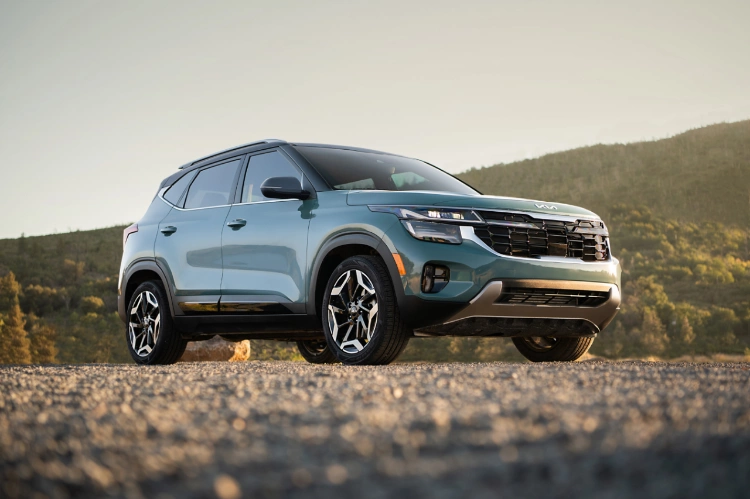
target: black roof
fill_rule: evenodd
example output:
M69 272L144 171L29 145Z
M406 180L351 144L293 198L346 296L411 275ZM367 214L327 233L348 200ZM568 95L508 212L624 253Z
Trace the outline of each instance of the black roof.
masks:
M401 156L399 155L382 151L364 148L350 146L334 145L330 144L308 143L292 143L291 145L295 146L310 147L316 147L334 149L338 149L355 151L396 156Z

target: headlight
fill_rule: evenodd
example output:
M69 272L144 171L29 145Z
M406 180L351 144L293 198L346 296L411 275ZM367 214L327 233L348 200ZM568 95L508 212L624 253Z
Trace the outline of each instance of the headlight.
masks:
M476 223L481 223L482 219L471 209L462 209L431 207L369 205L369 209L374 212L390 213L396 215L410 234L415 238L425 241L452 244L462 244L460 229L461 221L467 224Z
M377 212L391 213L402 219L435 220L450 222L458 222L462 221L473 222L482 222L481 218L473 211L469 209L456 209L432 207L408 207L371 205L367 207L372 211Z
M401 220L403 225L412 236L418 239L431 242L454 244L461 244L462 240L460 233L460 226L451 224L447 224L409 220Z

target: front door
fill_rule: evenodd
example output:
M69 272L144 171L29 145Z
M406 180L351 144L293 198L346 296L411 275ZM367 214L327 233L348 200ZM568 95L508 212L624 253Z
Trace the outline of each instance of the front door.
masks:
M177 307L184 313L217 313L221 290L222 270L222 257L221 238L234 192L235 178L241 165L242 157L205 168L199 171L179 205L174 207L160 224L155 245L155 253L158 263L166 272L170 282Z
M318 205L316 200L276 200L263 197L259 186L269 177L294 177L302 179L302 173L282 151L273 150L251 156L243 179L240 203L232 206L223 230L222 242L224 271L221 289L222 293L220 309L222 313L257 314L277 314L304 313L306 300L307 234L312 211Z

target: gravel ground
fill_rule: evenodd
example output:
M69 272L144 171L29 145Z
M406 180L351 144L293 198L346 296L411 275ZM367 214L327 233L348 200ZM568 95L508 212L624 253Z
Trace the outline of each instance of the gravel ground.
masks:
M382 367L314 366L300 363L256 362L238 363L198 363L159 367L104 365L0 368L0 497L56 496L219 497L454 497L543 496L547 498L684 497L750 497L750 364L681 364L595 361L570 364L405 364Z

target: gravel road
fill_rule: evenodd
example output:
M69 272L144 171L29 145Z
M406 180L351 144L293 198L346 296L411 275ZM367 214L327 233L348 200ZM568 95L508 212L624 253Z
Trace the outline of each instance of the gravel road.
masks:
M750 364L682 364L592 361L572 364L405 364L382 367L314 366L302 363L257 361L242 363L198 363L159 367L108 365L0 368L0 496L24 498L38 496L235 497L493 497L534 496L550 498L683 497L750 497Z

